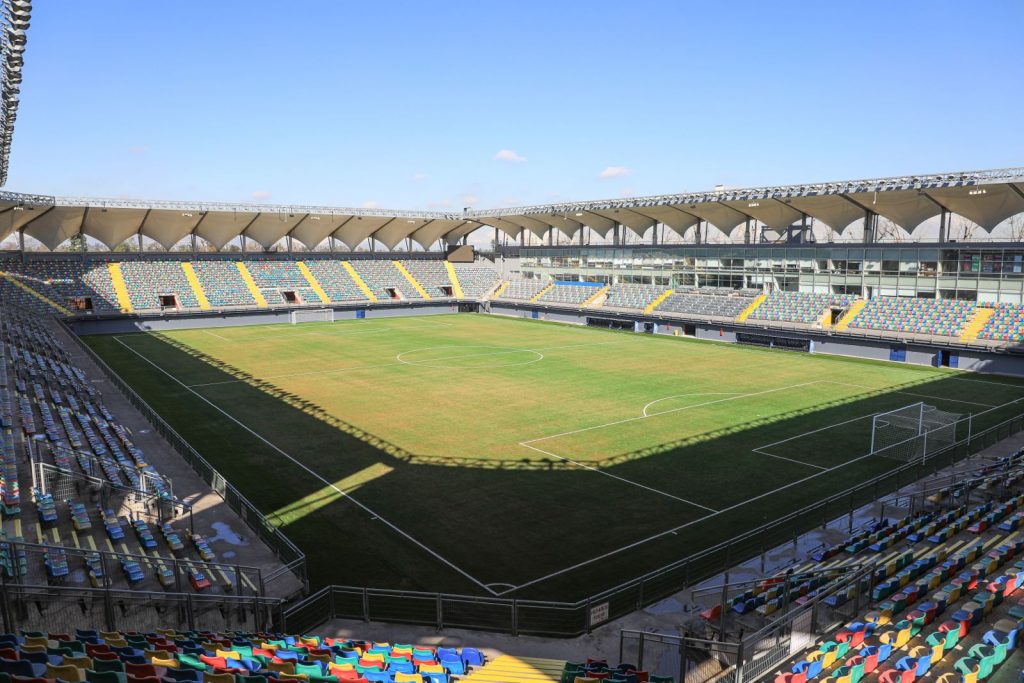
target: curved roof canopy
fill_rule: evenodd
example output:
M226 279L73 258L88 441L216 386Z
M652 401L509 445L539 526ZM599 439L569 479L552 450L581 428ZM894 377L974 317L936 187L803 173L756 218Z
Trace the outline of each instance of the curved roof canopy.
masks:
M520 224L525 217L549 221L552 215L575 221L605 235L616 222L640 234L657 221L681 235L701 219L726 235L746 220L757 221L777 231L798 222L805 216L817 219L839 233L870 212L887 219L909 233L925 221L945 210L965 217L990 232L1002 221L1024 211L1024 167L994 170L961 172L796 185L733 189L718 189L714 191L563 203L468 212L465 217L491 225Z
M451 243L487 225L515 238L524 232L542 237L554 229L572 239L584 226L605 237L620 224L640 235L660 223L681 235L701 220L728 234L746 221L757 221L777 231L811 216L839 233L870 212L887 219L909 233L944 210L964 217L989 231L1013 215L1024 213L1024 168L1007 169L787 186L719 190L708 192L567 203L450 213L312 206L297 206L80 198L0 192L0 240L21 229L51 250L78 234L88 235L111 249L139 233L168 248L193 233L219 249L242 235L268 249L288 235L311 250L331 236L353 249L370 237L391 250L408 239L426 249L440 240Z

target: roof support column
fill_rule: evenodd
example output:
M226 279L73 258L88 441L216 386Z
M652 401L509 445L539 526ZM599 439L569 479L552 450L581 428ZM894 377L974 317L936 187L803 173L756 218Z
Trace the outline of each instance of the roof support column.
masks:
M940 212L939 241L941 243L947 242L949 222L949 212L943 207Z
M695 229L694 234L695 244L702 244L702 231L701 233L702 224L706 221L700 220L695 224Z
M143 252L143 236L141 232L137 233L137 240L138 250L140 253Z
M751 219L748 215L745 220L744 235L744 244L751 244Z
M866 209L865 211L864 226L863 242L867 244L873 243L875 240L875 233L877 226L877 221L878 215L871 211Z
M25 246L24 233L24 229L18 229L18 239L19 249L24 257Z
M191 250L194 258L197 256L197 241L194 229L190 236Z
M655 223L652 230L652 246L658 246L658 231L659 223Z

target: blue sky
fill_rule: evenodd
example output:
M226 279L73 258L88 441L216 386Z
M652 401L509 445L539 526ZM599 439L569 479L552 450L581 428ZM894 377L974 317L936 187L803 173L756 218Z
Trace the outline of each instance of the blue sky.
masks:
M718 183L737 186L1024 165L1024 59L1019 47L1023 2L677 2L297 2L230 1L170 2L40 0L35 3L7 190L60 194L459 210L519 204L706 189Z

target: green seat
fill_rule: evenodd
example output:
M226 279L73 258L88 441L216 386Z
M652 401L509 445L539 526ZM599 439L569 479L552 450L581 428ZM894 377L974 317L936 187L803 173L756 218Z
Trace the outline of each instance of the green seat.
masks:
M305 674L311 677L316 676L323 676L323 670L321 666L317 664L311 664L295 663L295 674Z
M205 671L206 669L206 665L194 655L184 654L178 653L178 660L181 666L181 667L195 669Z
M322 675L311 676L313 675L309 676L309 681L312 683L339 683L339 679L335 676L331 675L328 676Z
M61 641L61 647L71 649L75 654L77 656L86 654L84 643L77 640L71 640L69 641Z
M96 673L104 673L108 672L123 673L126 671L125 670L123 662L119 660L106 660L94 659L92 671Z
M115 671L99 671L87 669L85 672L85 677L86 683L126 683L126 673Z

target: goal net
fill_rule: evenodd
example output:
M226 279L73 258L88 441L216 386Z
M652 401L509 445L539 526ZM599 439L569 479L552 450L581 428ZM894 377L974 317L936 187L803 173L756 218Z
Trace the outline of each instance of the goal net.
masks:
M899 409L875 415L872 421L871 454L907 461L923 458L942 451L956 443L957 424L961 415L940 410L933 406L920 402Z
M290 311L290 320L291 324L296 324L308 322L334 322L334 311L331 309L300 309Z

